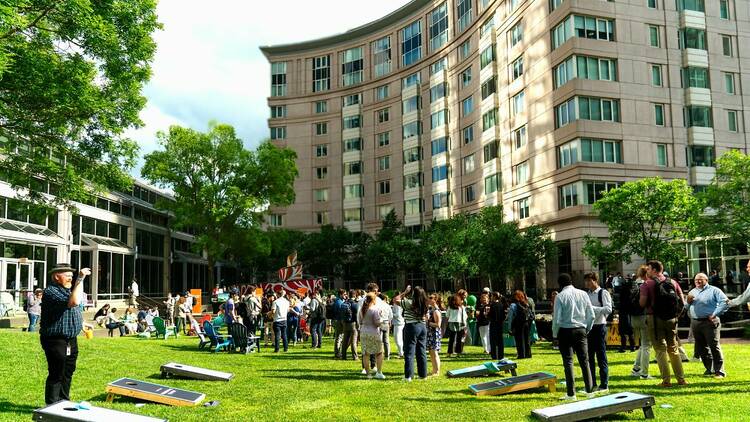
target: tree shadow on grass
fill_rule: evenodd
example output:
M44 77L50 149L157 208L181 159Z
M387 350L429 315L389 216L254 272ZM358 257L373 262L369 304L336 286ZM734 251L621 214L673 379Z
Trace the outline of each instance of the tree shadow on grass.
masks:
M346 373L323 375L304 375L304 381L354 381L358 380L367 381L364 377L350 371ZM301 379L300 375L295 373L286 376L280 375L264 375L264 378L279 379L298 381Z
M325 373L323 374L340 373L353 374L354 372L350 369L313 369L305 368L302 372L309 373ZM265 373L283 373L288 374L290 370L288 369L262 369L261 371Z
M0 402L0 414L7 413L30 413L39 408L44 407L44 405L40 405L39 407L28 405L13 403L4 400Z

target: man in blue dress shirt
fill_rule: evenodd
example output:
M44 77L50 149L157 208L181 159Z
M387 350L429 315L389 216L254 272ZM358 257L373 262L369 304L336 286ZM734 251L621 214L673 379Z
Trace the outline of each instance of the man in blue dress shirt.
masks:
M81 311L79 306L83 296L83 279L92 273L88 267L80 270L77 280L73 284L73 277L74 269L68 264L59 264L50 271L51 282L44 291L41 308L40 341L46 357L48 366L48 375L45 386L45 401L48 405L63 400L70 400L69 392L78 354L77 337L82 328L83 322Z
M708 276L704 273L698 273L695 277L695 287L688 294L688 314L691 319L691 326L695 340L695 350L700 357L706 369L704 375L714 375L717 379L726 377L723 366L723 356L720 344L720 329L721 325L719 317L727 308L727 296L718 288L708 284Z

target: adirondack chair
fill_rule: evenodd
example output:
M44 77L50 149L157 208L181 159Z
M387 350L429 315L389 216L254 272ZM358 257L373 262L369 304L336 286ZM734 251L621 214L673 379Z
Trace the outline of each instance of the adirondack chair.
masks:
M153 325L155 329L156 333L156 338L162 337L166 340L170 335L175 335L174 331L174 327L167 327L163 319L159 317L153 317Z
M232 337L233 345L233 351L239 348L241 352L246 354L254 350L259 350L258 346L259 342L257 337L249 333L247 327L243 324L235 321L229 328L229 333Z
M232 337L228 335L218 335L213 325L208 321L203 322L203 328L205 335L209 338L210 342L211 353L216 352L222 349L229 351L232 344Z
M199 350L204 348L207 345L211 344L211 342L205 334L205 333L201 327L201 324L195 319L191 317L191 331L193 331L199 339L199 344L198 346Z

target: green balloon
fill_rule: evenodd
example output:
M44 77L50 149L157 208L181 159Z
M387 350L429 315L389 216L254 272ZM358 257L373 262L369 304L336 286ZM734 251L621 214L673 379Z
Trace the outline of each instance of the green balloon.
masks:
M468 306L475 306L477 299L474 295L469 295L467 298L466 302Z

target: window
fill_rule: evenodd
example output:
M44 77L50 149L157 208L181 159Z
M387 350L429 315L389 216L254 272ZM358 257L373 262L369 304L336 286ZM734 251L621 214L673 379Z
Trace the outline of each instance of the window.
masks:
M480 38L491 31L493 29L494 25L494 16L492 16L488 19L481 25L480 30Z
M480 69L484 68L495 60L495 45L493 44L483 50L480 54Z
M565 83L568 79L577 78L595 80L617 81L616 59L601 58L588 56L572 56L572 57L556 68L561 69L559 81L561 85ZM572 63L570 65L566 64L568 60Z
M735 85L734 80L735 82L734 74L730 73L724 73L724 76L726 93L733 95L736 93L735 90Z
M357 184L353 185L344 185L344 199L351 199L360 198L364 196L364 188L362 184Z
M324 202L328 201L328 189L317 189L315 190L314 191L314 198L316 202Z
M608 192L613 189L617 188L620 184L617 182L595 182L584 182L585 192L586 190L585 204L589 205L593 205L597 201L603 197Z
M447 95L447 83L444 82L434 86L430 90L430 101L431 103L443 98Z
M329 212L325 211L321 211L323 212L317 212L316 215L316 223L319 225L326 225L330 223Z
M515 175L515 185L523 184L528 182L529 178L529 168L528 161L515 165L514 177Z
M685 118L685 122L687 127L712 127L712 118L711 107L701 106L688 106L684 108Z
M315 151L316 157L325 157L328 155L327 152L327 146L326 144L322 144L320 145L316 145L315 147Z
M574 36L576 37L608 41L614 41L614 20L599 18L589 16L571 15L555 27L552 32L552 37L553 49L560 47L565 41Z
M655 9L657 9L657 0L648 0L647 3L648 8Z
M422 56L421 20L418 20L400 30L401 36L402 66L408 66L418 61Z
M431 142L431 155L434 156L438 155L447 151L448 147L448 137L441 137L432 141Z
M345 209L344 212L344 221L347 222L353 222L362 221L363 219L363 215L364 213L362 208L355 208L353 209Z
M376 90L376 101L381 101L389 97L389 86L387 85L382 85L384 86L377 87Z
M559 208L562 209L578 205L578 183L573 183L571 184L565 185L559 188Z
M463 158L463 166L464 174L468 174L473 172L475 169L475 154L472 154L468 156Z
M442 165L440 166L436 166L432 168L432 182L434 183L443 180L447 179L448 175L448 166L446 165Z
M473 98L474 97L470 96L468 97L462 101L462 107L463 117L467 116L472 113L473 109Z
M330 89L330 54L325 56L322 56L313 58L313 92L326 91Z
M402 138L404 141L412 137L419 136L422 131L421 121L416 121L407 124L402 127Z
M652 47L660 47L660 34L659 27L654 25L648 25L649 41L649 45Z
M459 57L459 61L463 61L464 60L470 55L471 51L471 43L469 38L465 42L460 45L458 51Z
M362 166L362 162L358 161L354 162L350 162L344 163L344 176L357 175L362 174L363 171Z
M518 128L513 131L513 138L515 142L515 148L518 149L526 145L527 141L527 129L526 125L525 125Z
M512 97L512 102L511 115L516 115L525 111L525 96L524 91L519 92L519 93Z
M327 167L319 167L315 168L316 173L316 177L318 180L322 180L327 178Z
M688 158L688 167L714 167L714 151L713 147L703 146L687 146Z
M410 87L411 86L420 84L420 74L421 73L417 72L416 73L409 75L406 77L402 79L402 90L403 90Z
M665 167L668 165L667 150L667 144L656 144L656 165L661 167Z
M490 176L489 176L484 179L484 191L485 195L489 195L498 191L500 183L500 174L495 174Z
M681 11L684 10L688 10L701 12L705 12L705 7L704 0L677 0L676 2L677 6L677 10Z
M466 29L472 21L472 4L473 0L457 0L457 17L458 15L457 24L458 33L459 33Z
M519 220L527 218L530 216L529 197L527 197L520 200L516 201L516 209L518 212L518 216Z
M555 107L555 122L557 128L564 126L573 121L579 119L585 120L608 121L619 122L619 100L590 97L575 97Z
M421 107L421 98L418 94L417 96L410 97L402 101L402 113L405 114L419 110Z
M319 135L323 135L327 134L327 122L323 122L319 123L315 123L315 134L319 136Z
M449 202L450 194L449 192L440 192L442 193L433 194L432 200L432 208L437 209L444 208L449 206Z
M286 106L272 106L270 107L271 111L271 118L282 118L286 117Z
M493 76L482 84L481 87L481 92L482 100L486 99L488 97L496 92L496 77Z
M382 123L390 121L389 120L389 114L390 108L383 108L385 109L377 110L376 113L376 118L378 123Z
M344 87L360 83L363 81L363 47L355 47L357 48L348 49L341 53L342 83Z
M559 168L563 168L576 163L580 161L618 164L622 163L621 146L621 141L584 138L575 139L558 147L557 151Z
M430 75L434 75L440 72L445 70L447 67L448 62L447 57L443 57L430 65Z
M416 146L414 147L408 148L403 151L404 155L404 163L406 164L419 161L421 160L421 147Z
M382 181L378 181L378 191L379 195L385 195L390 193L390 180L386 180Z
M476 199L475 185L472 184L465 187L464 188L464 203L469 203L475 201Z
M469 127L465 127L462 131L462 136L463 142L465 145L471 143L473 140L473 126L467 126Z
M315 102L315 113L326 113L327 111L327 101L319 101Z
M343 146L344 152L361 151L362 149L362 145L361 138L350 138L352 139L347 139L343 141Z
M343 118L343 127L346 131L346 129L360 128L361 126L361 117L360 115L357 115L353 116L348 116Z
M483 114L482 118L483 126L483 131L489 130L495 126L497 118L497 109L493 109Z
M710 88L710 84L709 73L707 68L692 67L687 67L682 69L681 76L681 83L683 88L689 87L700 88Z
M429 24L430 44L431 51L435 51L447 43L448 35L448 25L447 6L447 2L444 2L430 12L429 16L430 26Z
M461 77L462 88L464 88L470 84L472 79L472 71L471 67L466 68L461 74L460 79Z
M681 28L678 33L679 37L679 48L684 49L688 48L706 50L706 34L705 30L701 29L687 27L689 28Z
M409 199L404 202L404 215L415 215L420 214L423 210L423 205L421 199L416 198L414 199Z
M720 12L720 18L726 20L730 19L729 4L729 0L719 0Z
M516 9L521 2L523 0L511 0L508 2L509 12L511 12Z
M511 64L510 73L510 80L513 81L517 79L522 75L523 75L524 70L523 69L523 56L522 56L518 58Z
M378 210L379 216L381 219L385 219L388 215L389 214L394 211L394 208L392 204L387 204L389 205L385 205L379 206Z
M727 112L728 126L728 130L732 132L738 132L737 113L738 115L737 111L732 110L728 110Z
M417 188L421 186L423 181L422 172L415 173L404 175L404 189L410 189Z
M732 57L732 50L733 52L732 43L732 38L731 36L721 35L722 43L723 55L728 57Z
M269 217L269 223L271 226L278 227L282 226L283 222L283 216L279 214L270 214Z
M655 125L660 126L664 126L665 124L664 109L664 105L662 104L654 104L654 111Z
M390 167L390 156L381 156L383 157L378 157L377 162L378 160L378 171L384 171L389 169Z
M270 138L273 140L277 140L286 139L286 128L287 127L284 126L280 127L271 127L270 130Z
M349 95L342 97L342 107L346 107L359 104L362 102L362 97L360 93Z
M576 61L575 56L571 56L553 69L555 90L556 89L562 86L570 80L576 78L575 72L575 68L574 64Z
M387 36L374 41L371 45L373 57L374 71L375 77L381 77L391 72L391 51L390 36Z
M285 96L287 93L286 70L286 62L277 62L271 64L271 97L281 96Z
M383 132L376 135L376 140L378 147L383 147L389 145L390 141L390 132Z
M498 154L498 141L493 141L483 146L483 163L486 163L492 160L497 158Z
M565 0L550 0L550 12L551 12L557 9L564 1Z
M655 86L659 87L663 86L662 79L662 69L661 65L651 65L651 82L653 86Z
M521 22L519 22L509 30L509 43L511 48L523 40L523 27Z

